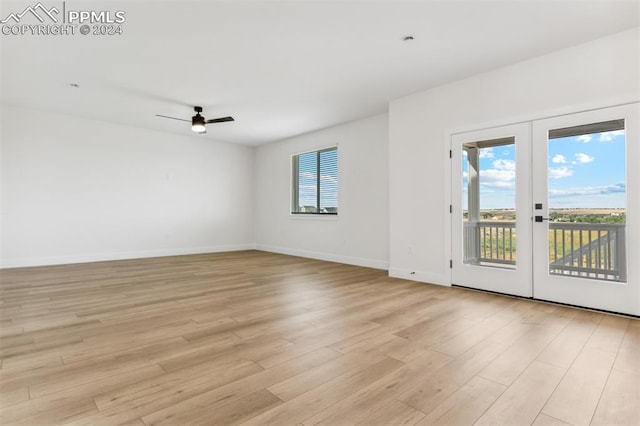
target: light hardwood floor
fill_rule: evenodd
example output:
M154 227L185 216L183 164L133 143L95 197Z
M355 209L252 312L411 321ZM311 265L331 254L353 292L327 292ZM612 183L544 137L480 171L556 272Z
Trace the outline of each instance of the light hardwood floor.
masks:
M384 271L254 251L18 269L1 270L0 424L155 425L159 424L348 425L444 424L640 425L640 320L454 288L447 288L389 278Z

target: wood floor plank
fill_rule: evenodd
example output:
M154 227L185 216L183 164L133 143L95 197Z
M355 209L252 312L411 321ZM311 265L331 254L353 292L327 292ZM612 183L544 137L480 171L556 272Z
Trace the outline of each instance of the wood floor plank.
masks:
M327 348L322 348L309 353L252 375L219 387L165 407L156 408L151 410L144 409L146 413L142 420L148 425L171 425L184 423L190 420L231 401L245 396L259 389L263 389L292 377L337 358L340 354ZM141 409L138 405L137 410Z
M479 376L475 376L423 418L419 425L441 425L445 426L450 425L469 425L474 423L497 399L505 390L506 386L490 381Z
M428 380L424 379L415 387L405 390L398 396L398 400L424 413L429 413L449 397L507 349L506 347L491 341L482 341L468 351L456 358L428 376Z
M542 413L540 413L537 417L533 424L535 426L572 426L560 420L554 418Z
M640 320L456 288L450 288L390 278L386 271L256 251L243 251L0 270L0 423L22 425L67 424L101 425L252 424L295 424L368 425L505 423L534 424L639 424Z
M601 397L591 423L593 425L640 425L640 375L619 370L613 369L610 374L608 380Z
M432 351L423 357L406 364L389 374L384 376L372 383L359 389L355 389L351 394L313 416L305 420L304 424L324 424L328 425L341 423L354 424L361 422L370 417L371 411L379 411L391 401L396 401L395 398L407 390L414 388L424 381L424 377L429 375L448 363L453 358L437 352ZM424 414L404 404L390 404L389 409L400 409L397 413L400 421L405 421L405 418L411 419L424 417ZM384 417L394 417L391 412Z
M36 369L58 367L63 365L61 356L55 351L52 352L48 351L46 352L26 353L20 356L2 359L2 371L7 372L28 371Z
M541 324L523 335L520 339L499 356L480 373L481 376L488 379L508 386L512 384L516 379L547 346L562 330L567 323L559 318L554 324Z
M593 333L598 324L602 320L602 315L589 312L580 312L577 317L572 320L562 332L538 355L537 360L558 366L567 369L574 361Z
M640 321L636 320L630 322L622 342L618 351L617 357L614 365L614 369L640 375Z
M354 424L360 426L385 426L392 425L401 426L417 424L425 415L425 414L394 399L393 399L374 408L359 421Z
M51 395L46 395L38 398L28 399L28 397L19 404L5 407L0 415L0 419L11 419L16 420L21 418L39 416L46 419L49 411L59 410L60 405L71 404L75 401L84 401L89 396L108 392L140 382L164 374L163 370L158 365L153 365L131 371L128 371L122 374L106 378L96 382L91 382L84 385L66 389ZM93 413L97 411L90 408L85 414ZM26 412L27 416L23 416Z
M0 384L0 407L2 407L2 411L6 409L10 406L21 402L29 400L29 392L27 387L19 388L11 390L4 390Z
M93 397L99 409L103 411L115 406L131 402L142 406L146 400L155 398L155 394L162 393L174 396L177 402L237 379L262 371L260 367L249 361L241 361L234 357L227 357L223 359L217 359L212 362L199 365L194 368L187 368L139 382L133 385L118 389L111 392L99 394Z
M513 320L511 317L503 315L493 315L489 317L469 326L466 330L434 346L434 350L453 356L458 356L467 351L476 344L485 339L490 335L509 323Z
M75 419L83 417L89 414L97 412L97 408L91 398L86 395L82 395L84 396L43 398L39 398L35 401L30 401L12 406L5 410L0 411L0 423L4 425L17 424L30 424L34 425L55 424L65 423Z
M296 358L318 350L312 346L291 344L292 345L283 346L279 347L277 351L273 351L266 354L262 354L252 361L255 362L263 368L268 369ZM338 356L337 352L335 356Z
M340 376L268 411L245 422L248 425L266 425L297 424L302 422L353 393L355 389L363 387L383 377L404 365L402 362L390 358L386 358L377 363L357 371L349 372Z
M545 414L574 425L582 425L590 423L614 363L617 351L619 347L627 325L625 319L613 317L606 317L600 324L564 377L541 412Z
M326 363L266 388L272 393L282 400L287 401L329 381L336 377L354 370L358 371L370 365L376 364L386 358L383 354L377 351L371 351L368 353L360 353L344 355L332 361Z
M571 424L580 425L588 424L592 417L615 358L609 353L594 349L583 351L568 372L543 409L543 413Z
M534 361L477 421L476 426L502 424L506 425L513 424L532 424L545 403L561 379L564 372L562 368L537 361Z
M198 417L189 421L184 424L193 425L201 425L206 426L214 424L224 425L235 424L239 423L246 419L257 416L271 408L279 405L283 402L268 391L262 389L220 406L214 411L208 411L202 414Z
M586 345L586 348L609 352L615 354L619 351L619 347L626 333L627 328L630 322L630 319L616 316L604 316L591 336Z
M390 401L393 401L393 392L388 390L383 387L373 386L368 386L363 389L354 393L319 412L313 416L305 420L303 424L306 426L317 425L325 425L330 426L338 424L355 424L364 420L369 414L373 410ZM417 412L417 410L412 411Z

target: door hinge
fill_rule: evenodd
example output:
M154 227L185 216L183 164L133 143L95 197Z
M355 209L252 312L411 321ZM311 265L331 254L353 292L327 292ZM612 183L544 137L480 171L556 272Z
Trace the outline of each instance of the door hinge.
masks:
M453 267L453 262L451 258L449 264L450 265L450 269L454 268Z
M450 153L449 158L452 158L452 150L450 150L449 153L449 155Z
M451 214L453 211L451 203L450 205L450 209L449 210Z

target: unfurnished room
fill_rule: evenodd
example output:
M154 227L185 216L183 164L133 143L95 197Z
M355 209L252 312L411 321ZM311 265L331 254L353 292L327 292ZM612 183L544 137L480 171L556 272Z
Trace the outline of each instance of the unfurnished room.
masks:
M0 9L0 424L5 425L471 425L640 425L640 0L377 0L300 1L1 0Z

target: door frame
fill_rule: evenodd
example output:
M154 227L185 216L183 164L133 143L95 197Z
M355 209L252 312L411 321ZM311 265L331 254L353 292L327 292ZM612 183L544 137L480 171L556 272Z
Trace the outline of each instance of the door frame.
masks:
M548 217L548 177L547 173L548 161L548 130L625 118L626 222L625 231L626 237L626 282L607 281L580 277L549 274L548 235L548 222L533 223L533 264L534 298L621 313L636 315L640 314L640 287L637 262L632 261L640 258L638 225L640 212L640 181L638 160L640 156L638 120L640 109L638 104L627 105L607 108L533 121L532 130L532 174L540 179L532 179L532 194L534 202L538 203L542 202L544 208L536 213Z
M531 251L531 225L530 176L531 124L527 122L468 132L464 132L452 135L451 141L452 161L452 174L458 175L454 184L452 179L452 193L460 194L464 191L461 184L462 168L462 146L467 143L496 140L514 137L516 171L515 190L517 256L525 261L516 261L516 265L512 268L463 263L464 229L462 219L462 199L458 194L458 201L454 203L452 198L452 234L452 246L451 259L453 284L524 297L532 297Z
M443 150L446 154L446 159L451 160L451 143L453 134L468 132L519 123L530 122L568 115L583 113L595 110L640 104L640 100L635 96L621 96L602 102L590 102L549 109L531 113L512 116L509 118L478 122L474 124L445 127L443 134ZM444 173L445 179L444 191L448 196L449 206L443 209L444 223L446 229L443 250L443 263L444 275L448 277L448 285L453 286L452 259L452 226L454 225L450 208L453 198L451 183L452 183L452 161L445 161ZM637 306L640 306L640 294L637 294ZM636 245L640 246L640 241L634 241ZM640 315L639 310L632 315ZM636 169L640 169L640 163ZM636 252L640 252L639 246ZM636 239L640 239L639 234ZM632 239L628 238L628 243Z

